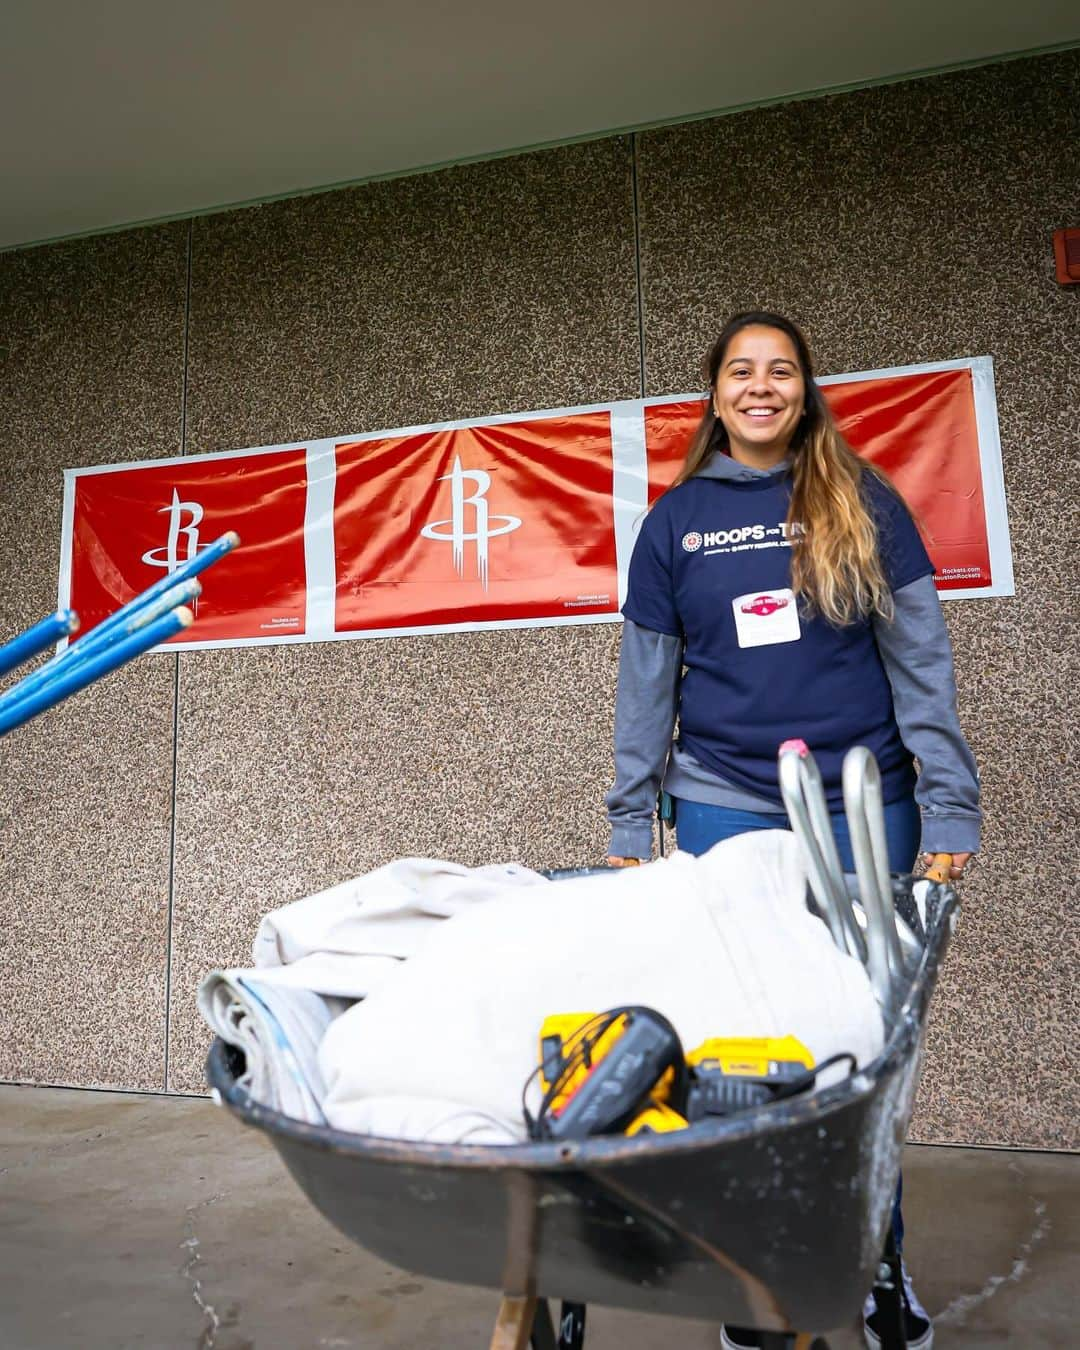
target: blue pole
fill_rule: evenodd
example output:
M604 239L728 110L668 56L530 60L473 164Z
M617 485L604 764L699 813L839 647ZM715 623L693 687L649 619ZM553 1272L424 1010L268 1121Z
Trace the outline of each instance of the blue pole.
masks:
M47 686L0 708L0 737L12 730L157 644L164 642L193 623L193 614L187 607L181 606L117 641L79 664L59 673Z
M136 613L153 602L176 586L196 576L231 551L239 542L239 536L233 531L229 531L179 567L173 572L154 583L92 629L74 647L83 646L91 637L98 643L107 634L122 626Z
M127 619L112 624L114 616L90 630L88 634L45 665L30 674L0 698L0 715L11 704L21 701L38 690L52 684L59 676L80 665L100 651L108 648L178 606L197 597L201 592L201 585L197 578L191 578L166 590L148 604L130 607Z
M79 625L79 618L72 609L58 611L42 620L0 648L0 677L4 676L19 665L46 649L61 639L74 633Z
M145 592L123 608L129 611L125 618L123 609L99 624L71 646L61 659L68 655L77 655L84 659L90 654L112 644L122 636L127 636L180 605L196 599L203 590L198 579L194 576L173 585L154 597L148 598Z

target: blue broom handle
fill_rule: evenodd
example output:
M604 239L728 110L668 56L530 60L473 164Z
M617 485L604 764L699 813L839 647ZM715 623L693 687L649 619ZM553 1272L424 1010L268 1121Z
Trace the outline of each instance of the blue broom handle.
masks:
M123 637L87 659L60 672L44 687L0 708L0 736L14 729L159 643L167 640L190 625L194 616L186 606L181 606Z
M104 631L105 625L100 623L84 637L46 664L30 674L0 698L0 714L9 703L20 702L29 695L50 685L68 671L81 665L100 651L110 647L178 606L196 598L201 592L201 585L195 577L162 592L155 601L134 610L125 621Z
M42 620L0 648L0 678L21 664L43 651L61 639L74 633L79 625L79 618L72 609L58 611Z
M197 599L203 590L198 578L191 577L168 588L148 601L141 596L136 598L140 603L131 602L127 616L123 617L121 611L98 625L77 641L58 658L60 662L69 656L82 659L145 626L180 605Z
M194 577L219 560L234 548L240 539L236 532L230 530L186 562L139 594L92 629L74 646L82 646L91 638L99 642L108 634L127 623L132 616L153 603L177 585Z

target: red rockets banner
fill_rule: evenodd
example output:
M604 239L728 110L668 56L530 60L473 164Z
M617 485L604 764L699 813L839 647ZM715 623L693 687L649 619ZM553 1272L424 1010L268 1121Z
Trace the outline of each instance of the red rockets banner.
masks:
M674 479L704 401L695 394L521 414L254 449L66 471L59 600L80 612L84 631L229 529L237 530L242 544L204 576L194 625L168 645L210 647L618 620L635 533L648 506ZM849 444L885 471L908 501L926 541L943 598L1012 595L1011 560L990 358L973 359L824 378L820 382Z
M418 625L446 627L472 620L511 623L613 613L618 609L617 554L613 523L613 462L609 413L592 411L410 434L397 434L337 443L334 502L335 574L335 627L340 633Z

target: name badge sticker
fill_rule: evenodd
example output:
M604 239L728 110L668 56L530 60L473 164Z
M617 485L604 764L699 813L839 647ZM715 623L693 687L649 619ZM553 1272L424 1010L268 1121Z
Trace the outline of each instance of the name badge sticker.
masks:
M764 592L752 592L735 598L732 603L739 647L745 648L793 642L801 639L801 631L795 596L791 589L786 588Z

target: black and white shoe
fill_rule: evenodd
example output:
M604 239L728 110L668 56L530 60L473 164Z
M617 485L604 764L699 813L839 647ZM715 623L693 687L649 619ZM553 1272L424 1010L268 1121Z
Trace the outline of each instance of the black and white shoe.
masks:
M901 1299L908 1350L931 1350L934 1339L932 1321L915 1293L906 1266L901 1262L902 1276L902 1286ZM873 1294L866 1297L864 1308L864 1334L867 1347L871 1350L879 1350L882 1344L879 1323L879 1316Z
M721 1328L720 1343L723 1350L757 1350L761 1347L762 1343L759 1333L753 1330L723 1324Z

